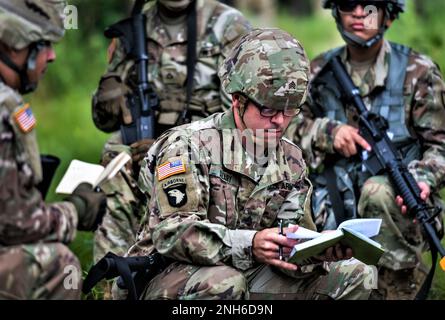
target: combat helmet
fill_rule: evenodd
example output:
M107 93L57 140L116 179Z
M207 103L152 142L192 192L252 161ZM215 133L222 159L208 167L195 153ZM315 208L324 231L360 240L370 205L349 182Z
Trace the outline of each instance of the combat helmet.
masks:
M309 73L309 60L300 42L287 33L279 29L265 28L263 29L254 29L240 39L224 62L219 71L219 75L224 89L228 94L240 93L258 105L279 110L298 109L305 101L307 96Z
M21 69L14 63L10 60L8 56L0 52L0 59L8 66L19 74L21 83L20 93L27 93L35 89L36 84L30 84L27 74L27 70L32 70L35 66L36 58L38 53L42 48L44 42L56 43L64 36L64 18L63 11L66 4L65 0L0 0L0 41L9 47L16 50L20 50L29 46L30 48L28 58L25 67Z
M399 14L405 12L405 0L376 0L372 1L362 0L322 0L322 7L326 9L332 9L332 14L336 21L337 27L342 36L346 42L360 47L367 48L371 47L382 39L387 29L386 22L388 20L394 20L398 18ZM377 2L381 2L385 3L385 14L383 24L379 27L379 31L377 35L370 39L366 41L355 35L344 30L340 20L340 16L338 7L338 3L347 2L349 1L354 2L363 2L368 3Z

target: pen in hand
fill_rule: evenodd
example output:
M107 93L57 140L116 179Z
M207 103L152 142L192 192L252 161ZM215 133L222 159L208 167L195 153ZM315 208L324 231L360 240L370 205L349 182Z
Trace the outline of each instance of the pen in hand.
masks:
M284 220L280 219L278 224L279 226L279 233L280 235L284 235L283 228L283 221ZM279 260L283 261L283 249L282 245L279 245Z

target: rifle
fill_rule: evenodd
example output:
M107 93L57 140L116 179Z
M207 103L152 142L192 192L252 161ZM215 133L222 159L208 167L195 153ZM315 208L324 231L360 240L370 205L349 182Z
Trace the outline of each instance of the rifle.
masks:
M121 124L121 130L123 143L129 145L140 140L155 137L155 125L154 112L158 107L159 102L158 97L149 84L148 79L148 56L146 30L146 18L142 10L146 0L136 0L131 17L120 21L112 25L105 30L104 35L109 39L119 38L128 57L135 62L137 77L137 83L133 94L127 97L127 102L132 115L132 123L128 124Z
M128 289L127 300L135 300L139 298L149 281L155 276L164 270L169 264L166 258L157 252L147 256L139 257L124 257L118 256L109 251L99 262L91 267L83 283L82 292L87 295L97 283L103 279L112 279L121 276L116 283L121 289Z
M422 227L424 231L429 244L432 256L432 267L430 273L424 283L416 299L423 294L426 296L432 281L436 265L437 253L441 255L440 266L445 272L445 250L441 243L436 230L432 223L439 212L432 213L434 208L429 207L425 201L420 198L421 191L417 183L412 175L402 161L402 157L387 134L388 125L387 121L380 116L368 111L360 95L359 89L355 86L340 59L337 55L328 64L329 69L338 83L347 102L351 103L357 110L359 117L359 130L360 134L372 147L372 154L366 159L362 159L366 167L372 175L376 175L386 173L389 177L397 193L403 198L408 210L408 214L416 218Z

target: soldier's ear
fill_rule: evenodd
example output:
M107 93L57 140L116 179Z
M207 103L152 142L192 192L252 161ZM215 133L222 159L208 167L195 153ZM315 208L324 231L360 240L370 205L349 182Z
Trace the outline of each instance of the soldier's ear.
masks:
M240 95L237 93L233 93L232 96L232 105L234 109L238 109L240 106Z
M7 46L4 46L4 51L9 57L13 63L14 63L19 67L23 67L27 60L29 53L29 47L24 48L19 50L14 49Z
M386 22L386 27L389 28L390 28L391 24L392 26L393 20L388 19Z

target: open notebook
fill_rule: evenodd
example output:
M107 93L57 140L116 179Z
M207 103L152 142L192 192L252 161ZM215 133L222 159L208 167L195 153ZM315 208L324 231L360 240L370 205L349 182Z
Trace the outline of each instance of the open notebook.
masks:
M366 264L372 265L376 265L384 251L381 245L370 238L377 235L379 232L382 220L380 219L353 219L342 222L336 230L322 233L320 233L300 227L293 233L287 233L286 236L293 239L299 239L303 241L295 245L287 262L298 264L311 257L320 255L328 248L338 243L340 243L348 247L352 248L354 257Z
M63 194L71 194L78 185L84 182L89 183L94 187L98 186L105 181L114 177L119 171L131 158L127 153L122 152L112 160L109 163L106 167L97 164L93 164L77 160L72 160L68 168L56 189L56 193Z

